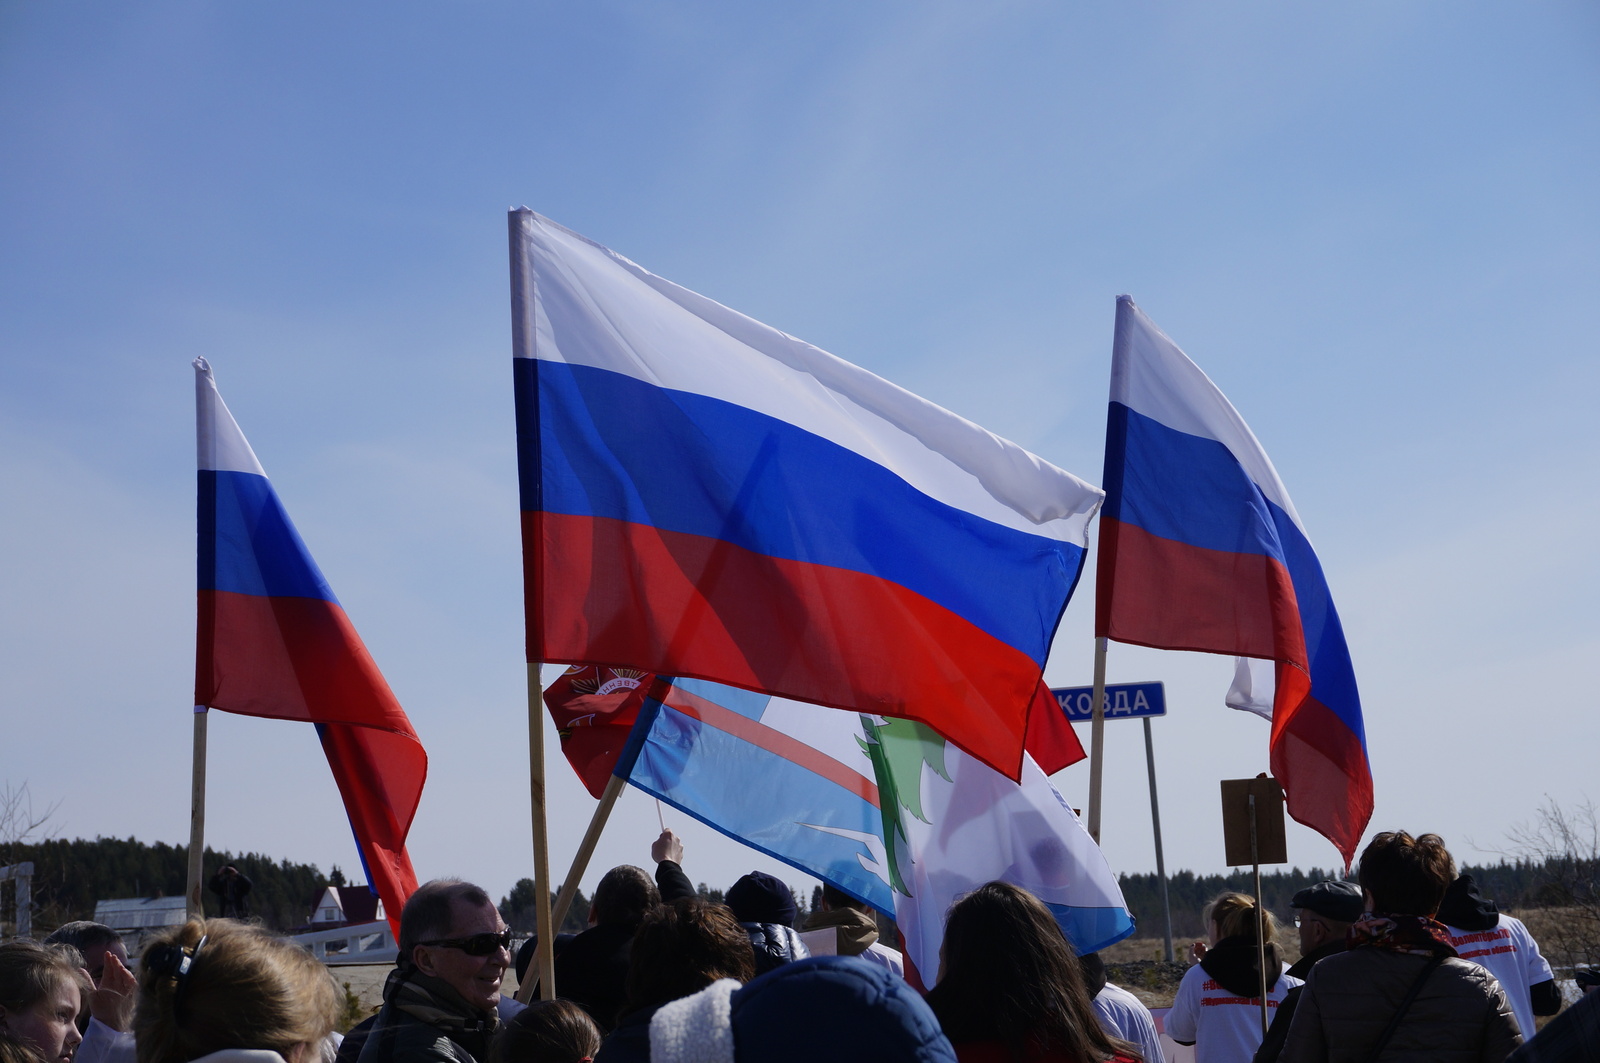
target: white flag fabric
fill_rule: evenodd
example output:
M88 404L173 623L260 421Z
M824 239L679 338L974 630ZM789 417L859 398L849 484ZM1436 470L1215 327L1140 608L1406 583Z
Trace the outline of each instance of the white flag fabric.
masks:
M882 911L893 911L905 941L908 963L927 985L936 978L945 914L958 897L991 880L1005 880L1040 896L1078 952L1097 951L1132 933L1134 927L1115 878L1101 851L1031 757L1024 757L1021 783L1012 781L917 722L830 710L703 681L659 679L652 685L616 774L724 833L820 878Z

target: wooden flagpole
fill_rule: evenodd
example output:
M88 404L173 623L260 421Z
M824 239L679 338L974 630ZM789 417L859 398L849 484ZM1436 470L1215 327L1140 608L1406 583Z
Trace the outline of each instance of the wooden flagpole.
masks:
M548 887L549 880L548 829L544 743L544 722L542 681L539 663L529 662L528 667L528 713L532 836L534 853L536 930L541 944L553 942L551 905ZM542 999L554 999L556 991L552 948L541 948L537 957Z
M534 854L536 930L542 943L553 943L553 928L549 889L548 826L544 739L544 716L541 661L527 662L527 709L530 773L531 823ZM508 211L508 233L513 357L532 357L536 331L535 324L534 279L524 240L524 228L532 216L526 207ZM539 645L534 626L540 589L531 575L538 570L533 557L523 558L529 573L526 585L529 648ZM556 992L552 948L540 949L538 972L543 999L554 999Z
M204 842L207 725L208 711L205 706L194 706L191 826L189 847L186 898L186 913L189 918L203 917L202 889Z
M1096 638L1093 679L1090 767L1090 787L1088 813L1088 831L1098 845L1100 841L1101 827L1104 729L1105 674L1108 639L1103 636Z
M554 904L551 916L552 926L559 926L564 920L574 898L579 884L611 812L625 784L621 777L614 775L609 779ZM530 972L538 962L542 984L545 956L549 954L553 966L553 950L546 948L546 942L554 940L541 929L534 958L529 965ZM516 998L523 1003L531 1002L534 981L530 978L518 986ZM549 896L541 889L541 896Z

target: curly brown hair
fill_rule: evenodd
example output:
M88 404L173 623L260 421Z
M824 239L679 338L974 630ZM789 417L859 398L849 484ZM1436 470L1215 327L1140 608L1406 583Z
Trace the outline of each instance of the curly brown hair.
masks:
M687 897L652 910L643 920L633 939L626 985L629 1010L635 1010L688 996L725 977L747 983L754 975L754 955L749 936L726 907Z
M1357 880L1371 896L1373 912L1431 917L1435 915L1455 874L1454 862L1440 835L1429 833L1415 837L1404 831L1381 832L1373 838L1360 857Z

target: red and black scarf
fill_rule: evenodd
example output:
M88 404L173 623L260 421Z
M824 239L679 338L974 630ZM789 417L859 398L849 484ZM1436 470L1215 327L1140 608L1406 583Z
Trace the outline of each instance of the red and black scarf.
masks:
M1450 942L1445 926L1434 918L1410 915L1388 915L1380 913L1367 913L1350 927L1346 941L1348 948L1375 947L1416 955L1456 957L1457 952Z

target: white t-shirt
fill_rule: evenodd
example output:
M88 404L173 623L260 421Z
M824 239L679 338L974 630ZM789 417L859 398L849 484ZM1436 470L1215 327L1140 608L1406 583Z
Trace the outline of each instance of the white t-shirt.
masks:
M74 1056L75 1063L134 1063L136 1048L132 1032L119 1032L92 1017Z
M1263 1040L1259 997L1236 995L1225 989L1197 964L1185 973L1165 1023L1165 1033L1175 1041L1194 1043L1196 1063L1250 1063ZM1268 996L1268 1020L1289 989L1302 984L1302 980L1281 974Z
M1127 990L1108 982L1091 1002L1103 1028L1111 1035L1132 1043L1139 1048L1145 1063L1163 1063L1163 1053L1151 1013L1139 998Z
M1552 968L1540 953L1536 943L1520 920L1501 914L1496 928L1485 931L1469 931L1446 926L1450 941L1460 957L1483 966L1501 983L1525 1038L1531 1038L1536 1030L1530 986L1554 978Z
M898 976L904 978L903 962L902 955L899 951L884 945L880 942L875 942L857 957L879 966L885 967Z

